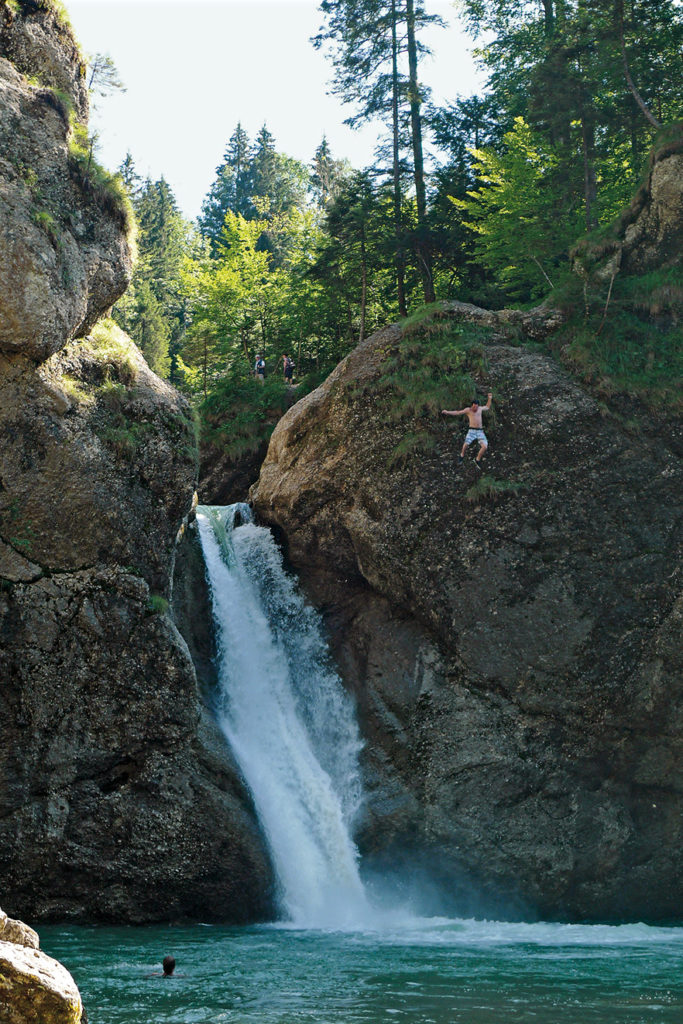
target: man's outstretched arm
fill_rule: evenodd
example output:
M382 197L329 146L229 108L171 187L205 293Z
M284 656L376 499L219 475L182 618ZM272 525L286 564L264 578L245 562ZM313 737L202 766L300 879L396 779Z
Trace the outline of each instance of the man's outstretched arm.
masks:
M457 415L464 415L468 411L466 407L465 409L458 410L442 410L442 415L456 416Z
M491 392L489 392L488 395L488 399L486 404L484 407L485 410L490 410L492 402L492 397L493 397Z

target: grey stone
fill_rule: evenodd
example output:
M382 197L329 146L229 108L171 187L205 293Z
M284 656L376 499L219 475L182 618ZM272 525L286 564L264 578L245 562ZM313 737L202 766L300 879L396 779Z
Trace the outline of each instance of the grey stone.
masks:
M495 393L485 474L516 487L468 501L475 470L457 463L463 430L440 419L392 423L375 396L382 363L398 340L400 328L390 327L368 339L343 361L323 385L288 411L274 431L266 459L251 495L257 516L282 531L291 561L315 605L322 608L343 680L356 697L365 747L362 760L368 801L357 837L367 861L387 868L400 861L426 863L457 911L538 914L569 920L678 920L682 903L681 824L683 705L680 636L678 505L681 477L669 447L676 435L632 436L547 354L504 343L503 316L447 303L438 315L478 320L490 334L485 348L489 371L476 384ZM435 447L387 471L392 451L407 431L430 432ZM549 328L544 310L534 328L528 312L520 329L533 338Z

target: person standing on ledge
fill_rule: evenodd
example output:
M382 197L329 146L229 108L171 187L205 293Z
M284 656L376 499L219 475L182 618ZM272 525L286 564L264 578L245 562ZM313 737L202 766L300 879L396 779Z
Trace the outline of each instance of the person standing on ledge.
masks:
M473 397L471 405L460 410L442 410L442 415L454 416L463 415L468 416L469 429L466 435L461 452L458 458L462 464L464 457L468 447L474 440L478 441L480 446L475 461L476 467L481 471L481 461L488 447L488 442L483 429L482 418L482 412L490 410L492 401L492 393L489 391L486 405L482 407L477 399Z

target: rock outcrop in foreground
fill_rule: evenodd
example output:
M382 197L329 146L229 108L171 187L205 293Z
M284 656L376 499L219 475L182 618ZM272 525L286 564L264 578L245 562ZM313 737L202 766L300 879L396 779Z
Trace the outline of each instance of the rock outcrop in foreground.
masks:
M423 329L461 333L463 323L479 325L478 344L464 354L479 393L494 392L493 412L485 424L491 445L482 476L471 461L457 463L465 426L431 412L400 414L396 388L386 384L403 331L395 325L361 343L320 388L292 407L276 428L252 498L258 516L279 530L287 552L315 604L323 610L343 677L356 696L363 735L367 809L357 837L368 862L414 866L421 860L461 912L519 913L574 920L679 920L683 903L681 814L683 713L682 600L680 593L680 430L650 432L648 415L629 420L595 399L549 355L518 340L542 337L554 328L551 311L490 313L455 303L432 314ZM627 230L650 267L652 255L635 216ZM672 184L667 168L657 165L658 181ZM653 202L642 203L643 216L652 216ZM670 250L671 229L659 235Z
M39 935L20 921L10 919L0 909L0 1020L9 1024L79 1024L84 1017L80 995L72 977L62 965L39 950Z
M240 921L263 917L270 910L270 867L251 807L224 740L201 699L189 649L168 613L176 537L191 508L196 475L196 450L191 413L181 396L151 372L134 345L110 320L94 324L126 287L130 271L129 240L121 209L100 183L96 188L73 155L68 105L83 117L87 104L74 37L47 5L0 3L0 495L0 871L3 901L11 913L32 918L143 922L183 917Z

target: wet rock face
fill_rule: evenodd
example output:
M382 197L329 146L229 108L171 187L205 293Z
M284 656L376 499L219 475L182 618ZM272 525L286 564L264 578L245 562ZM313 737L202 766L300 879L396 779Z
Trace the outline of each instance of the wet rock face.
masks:
M199 708L193 664L183 640L166 615L149 608L146 582L121 570L86 570L16 586L0 595L0 627L3 639L2 672L14 685L3 710L1 765L4 783L0 805L0 860L5 898L34 918L143 922L188 917L212 920L249 920L266 914L270 872L243 791L230 770L224 743L207 713Z
M246 500L250 486L258 479L260 468L267 451L267 441L254 451L237 458L231 458L211 450L203 452L200 464L200 478L199 483L202 504L228 505Z
M502 343L503 315L485 348L489 371L476 382L481 392L494 391L494 413L484 418L490 446L482 479L469 454L463 469L456 460L466 430L459 419L393 423L374 387L400 332L392 327L372 337L346 359L324 385L291 409L275 430L253 499L258 516L283 532L290 561L326 617L342 675L357 697L366 747L367 810L358 835L364 853L386 863L406 852L424 857L456 903L473 891L488 912L502 908L572 919L674 919L681 913L681 673L676 495L681 483L676 459L661 439L630 433L544 354ZM429 431L434 446L402 460L394 458L402 438L417 428ZM454 306L452 317L476 315Z
M213 707L218 692L217 653L213 623L213 612L203 553L195 519L183 531L176 550L171 607L173 620L188 645L201 691L207 704Z
M55 17L36 5L23 5L16 16L5 2L0 9L0 163L0 352L25 355L40 362L63 347L70 338L84 335L125 290L131 275L131 255L125 207L115 189L73 156L73 134L68 106L72 102L77 119L87 115L87 99L71 32L62 28L56 36Z

